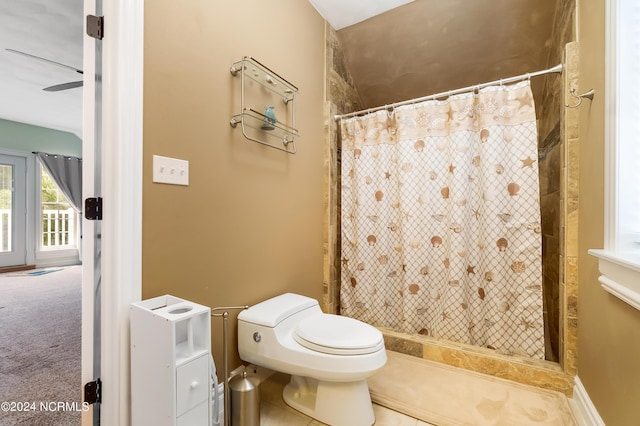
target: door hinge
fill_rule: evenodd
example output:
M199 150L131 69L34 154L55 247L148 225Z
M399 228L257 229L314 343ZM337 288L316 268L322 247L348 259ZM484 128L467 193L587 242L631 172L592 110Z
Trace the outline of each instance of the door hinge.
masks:
M97 39L102 40L104 36L104 17L102 16L87 15L86 20L86 31L88 35L92 37Z
M86 383L84 386L84 402L90 404L101 403L101 382L100 377L94 381Z
M99 197L95 198L89 198L85 199L85 204L84 208L85 214L85 218L89 220L102 220L102 198Z

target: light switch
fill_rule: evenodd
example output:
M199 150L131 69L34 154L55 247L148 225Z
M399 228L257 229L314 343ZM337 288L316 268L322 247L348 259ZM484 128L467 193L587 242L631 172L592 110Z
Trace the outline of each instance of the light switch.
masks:
M155 155L153 155L153 183L160 183L189 186L189 161L178 159Z

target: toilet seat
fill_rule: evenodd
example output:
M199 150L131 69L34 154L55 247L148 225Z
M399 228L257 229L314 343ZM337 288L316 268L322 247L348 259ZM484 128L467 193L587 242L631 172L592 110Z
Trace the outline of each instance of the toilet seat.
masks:
M374 327L352 318L329 314L320 314L305 318L299 322L293 336L300 345L317 352L338 355L357 355L373 353L385 348L382 333Z

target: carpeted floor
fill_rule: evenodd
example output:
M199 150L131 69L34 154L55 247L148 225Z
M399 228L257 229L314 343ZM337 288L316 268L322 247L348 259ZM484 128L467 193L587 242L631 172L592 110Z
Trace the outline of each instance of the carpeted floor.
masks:
M0 425L79 425L81 404L81 266L77 265L38 275L23 275L12 273L0 274Z

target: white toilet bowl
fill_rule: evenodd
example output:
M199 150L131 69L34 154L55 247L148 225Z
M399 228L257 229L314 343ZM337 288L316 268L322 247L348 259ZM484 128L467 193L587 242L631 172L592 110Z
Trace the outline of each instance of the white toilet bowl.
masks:
M386 363L386 354L382 334L376 328L355 319L322 313L317 301L304 296L287 293L252 306L238 315L238 346L240 357L247 362L292 375L291 382L284 388L283 399L288 405L320 421L335 426L371 426L375 420L366 378L372 375Z

